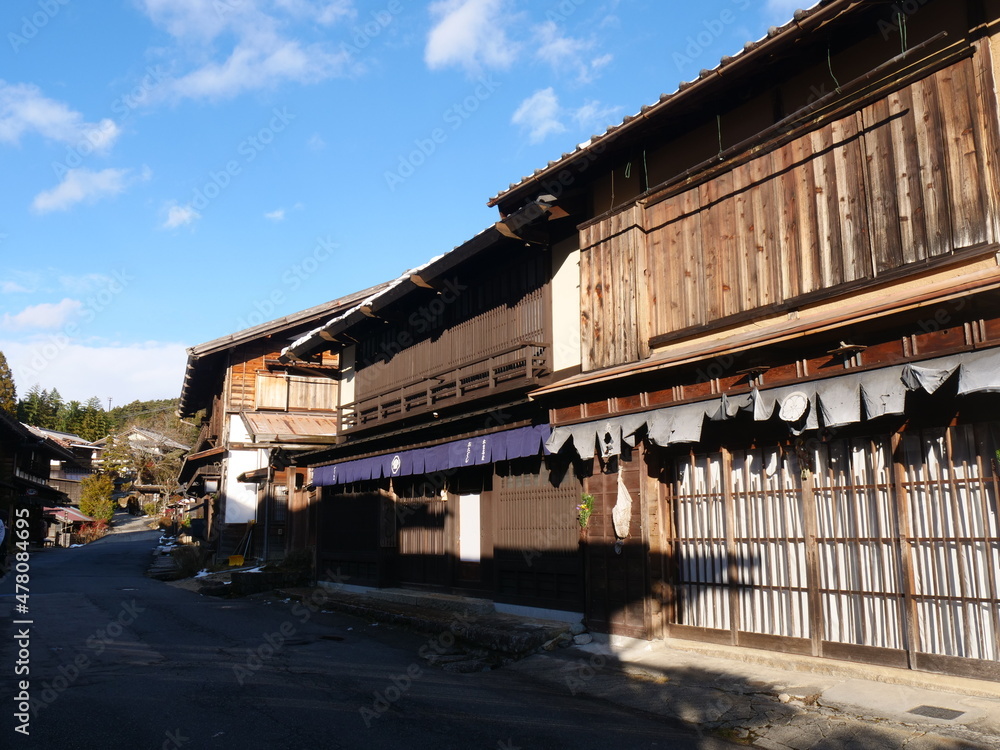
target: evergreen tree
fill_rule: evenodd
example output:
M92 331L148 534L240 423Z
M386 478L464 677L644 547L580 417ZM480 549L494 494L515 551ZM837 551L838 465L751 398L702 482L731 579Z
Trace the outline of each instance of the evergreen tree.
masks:
M89 399L83 408L80 421L80 430L77 434L87 440L92 441L100 440L108 435L111 429L111 420L102 408L100 399L95 396Z
M37 382L28 391L24 398L18 402L17 416L20 421L26 424L36 426L41 426L44 406L42 395L43 392Z
M61 419L64 406L62 398L57 389L55 388L48 392L43 391L45 408L44 421L43 427L47 429L61 431L62 429Z
M82 406L79 401L72 400L66 404L63 422L65 432L81 436L81 431L83 428L83 411Z
M5 412L12 416L16 416L17 412L17 398L15 385L12 374L8 365L5 355L0 350L0 410Z

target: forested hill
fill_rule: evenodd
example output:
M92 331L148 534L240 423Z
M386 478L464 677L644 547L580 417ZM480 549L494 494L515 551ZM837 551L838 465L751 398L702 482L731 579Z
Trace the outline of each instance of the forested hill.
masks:
M175 413L178 406L178 399L164 399L133 402L107 410L99 398L93 397L84 403L77 401L64 401L56 389L49 391L34 386L17 404L17 418L24 423L48 429L74 434L90 441L98 440L133 425L157 431L186 444L192 445L197 429L179 420Z

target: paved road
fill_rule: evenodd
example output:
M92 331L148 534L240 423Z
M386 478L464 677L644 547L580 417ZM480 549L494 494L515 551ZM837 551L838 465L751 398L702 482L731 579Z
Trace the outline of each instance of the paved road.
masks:
M15 731L18 700L6 700L0 727L0 748L90 749L255 748L310 750L332 748L478 748L500 750L539 748L658 748L712 750L735 747L673 725L660 718L561 690L508 669L469 675L450 674L426 663L419 655L439 648L437 640L332 613L311 612L300 604L258 599L228 600L206 597L144 577L157 532L120 532L81 549L38 551L31 559L29 630L31 715L28 738ZM19 657L13 576L0 582L0 696L17 696L14 671Z

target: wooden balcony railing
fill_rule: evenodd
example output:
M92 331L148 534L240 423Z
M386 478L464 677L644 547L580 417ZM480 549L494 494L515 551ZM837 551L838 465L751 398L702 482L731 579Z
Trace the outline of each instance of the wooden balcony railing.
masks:
M358 400L344 406L341 412L341 430L344 431L432 411L468 398L477 398L532 385L550 372L549 356L550 346L537 342L522 342L503 351L457 368L414 381L374 395L363 394Z

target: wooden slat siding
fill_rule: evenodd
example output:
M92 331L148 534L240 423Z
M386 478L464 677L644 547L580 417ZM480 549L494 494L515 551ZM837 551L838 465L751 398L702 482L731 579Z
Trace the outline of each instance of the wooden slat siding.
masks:
M976 103L976 112L982 127L976 129L977 141L977 151L984 160L986 177L987 225L991 242L995 242L1000 235L998 226L1000 210L1000 129L992 125L997 121L1000 104L997 98L993 54L990 39L983 39L976 44L977 52L973 59L977 94Z
M839 250L843 269L842 278L844 283L870 277L872 273L871 268L869 250L871 239L870 227L865 209L867 202L867 192L864 180L863 157L858 119L849 117L832 123L830 127L835 150L831 156L836 172L835 183L838 201L830 206L840 223L840 247L833 250Z
M399 320L385 324L384 329L364 338L359 346L356 400L362 400L371 395L390 391L407 383L452 370L509 349L518 342L545 342L544 285L548 283L548 257L540 253L510 260L458 282L466 286L443 311L444 329L435 323L433 335L428 333L432 325L431 306L436 298L402 311ZM400 343L407 336L420 340L398 353ZM384 361L387 353L394 354L389 362ZM515 361L519 355L511 354L511 362Z
M647 359L650 355L649 340L653 334L653 327L651 319L652 308L655 304L655 292L652 288L649 267L650 258L647 248L647 233L645 225L647 212L638 205L633 208L633 212L636 228L631 235L633 257L635 262L634 275L636 286L635 296L636 314L636 342L638 359Z
M837 209L836 168L832 163L833 138L830 125L828 125L810 134L811 149L813 156L811 160L815 222L813 229L817 246L818 276L816 282L819 288L827 288L843 282L841 251L840 223Z
M734 249L745 281L740 283L735 291L740 295L739 303L742 310L758 306L759 285L756 281L756 238L754 234L752 201L748 200L748 187L750 180L749 165L740 165L732 171L734 198L734 224L735 228Z
M600 224L584 230L581 236L581 299L583 314L583 334L589 342L585 366L590 370L636 360L648 343L648 334L640 345L639 332L650 328L640 317L649 314L639 307L639 298L646 299L646 293L637 289L639 282L645 283L645 245L641 208L634 207L628 211L616 214Z
M788 265L784 266L789 274L794 274L791 289L793 295L808 293L819 288L821 275L821 262L817 237L817 222L815 192L816 188L811 161L812 157L811 139L806 136L790 143L792 171L793 177L792 188L796 191L795 200L796 215L795 220L796 233L794 237L793 250L786 257Z
M603 345L599 350L600 357L599 366L603 367L622 361L617 351L622 333L621 321L616 316L615 297L624 291L628 281L620 276L615 270L616 260L620 259L618 254L610 246L620 239L622 214L618 214L609 221L609 232L612 239L598 244L594 251L598 262L595 267L601 279L601 293L599 299L600 306L595 312L605 323L603 330Z
M911 87L912 116L915 136L913 145L920 168L920 195L923 201L923 211L927 227L927 238L926 257L934 257L947 253L951 246L953 234L948 181L945 171L943 124L938 94L938 85L935 77L929 77L914 83Z
M336 408L337 400L337 382L328 378L315 378L297 377L291 376L289 380L288 405L290 410L319 411L331 411Z
M928 221L925 206L928 201L923 192L921 174L920 153L916 146L918 142L916 122L914 116L914 89L910 87L894 93L888 97L888 108L890 120L890 135L892 142L903 146L893 150L893 170L896 176L899 217L899 229L902 245L914 260L922 260L929 257Z
M594 288L593 255L590 251L592 245L591 238L594 233L593 228L587 228L581 234L580 273L581 315L582 363L584 370L596 369L593 363L597 350L596 340L599 333L597 327L600 321L596 319L593 309L593 302L596 292Z
M785 178L779 175L778 179L768 179L771 174L781 173L778 168L780 152L773 152L748 164L754 190L750 193L750 202L753 207L753 218L758 285L756 305L764 305L773 299L784 299L783 280L789 275L780 271L786 267L779 254L785 249L782 243L788 218L784 211L782 189Z
M584 269L584 333L589 343L586 370L637 359L644 351L642 341L635 346L621 326L635 322L639 329L647 306L654 336L706 324L716 319L864 279L989 240L994 234L988 209L996 202L999 140L996 112L985 113L983 101L993 101L991 90L980 92L975 75L979 60L965 59L915 82L877 102L788 143L702 185L646 205L644 219L633 218L635 205L582 229L581 246L593 249ZM631 280L641 281L643 247L649 284L648 304L630 287ZM646 230L635 243L621 231L633 224Z
M288 379L281 375L273 375L257 374L256 379L255 409L278 409L283 410L287 408L288 398Z
M722 265L724 257L721 251L719 240L721 227L718 207L713 200L713 183L706 183L698 188L702 209L701 213L700 256L697 261L702 265L705 300L705 314L708 319L714 319L723 315L724 308L722 300L722 277L725 271Z
M984 175L976 148L975 131L978 125L974 112L975 82L972 69L972 59L966 59L936 74L944 124L946 173L950 190L950 208L954 216L952 240L957 247L970 246L987 240L988 236L985 232L985 206L983 184Z
M724 316L746 309L743 297L745 288L751 286L745 259L740 252L736 238L738 231L736 199L734 195L735 181L732 172L727 172L718 179L707 184L711 207L709 211L716 216L717 222L716 234L708 240L715 246L721 272L717 281L720 308Z
M674 258L680 259L673 281L667 288L684 297L683 326L702 324L707 317L708 295L705 273L705 267L701 253L702 221L700 191L696 187L680 195L680 219L673 224L674 241L679 244L680 254L671 253L668 262Z
M582 495L582 482L571 472L565 473L559 486L553 486L549 470L543 465L539 471L528 470L518 473L504 467L493 476L495 488L493 550L497 596L507 601L532 606L542 606L580 611L583 607L582 560L579 544L580 530L576 518L576 507Z
M449 504L441 499L398 499L399 511L396 516L397 522L396 576L400 582L443 586L451 583L449 538L452 531Z
M905 149L905 144L893 144L888 102L883 98L861 111L865 135L864 139L865 153L868 167L867 174L870 187L869 212L872 228L872 247L876 273L900 266L905 262L900 231L900 215L897 197L897 176L893 154L894 148Z

